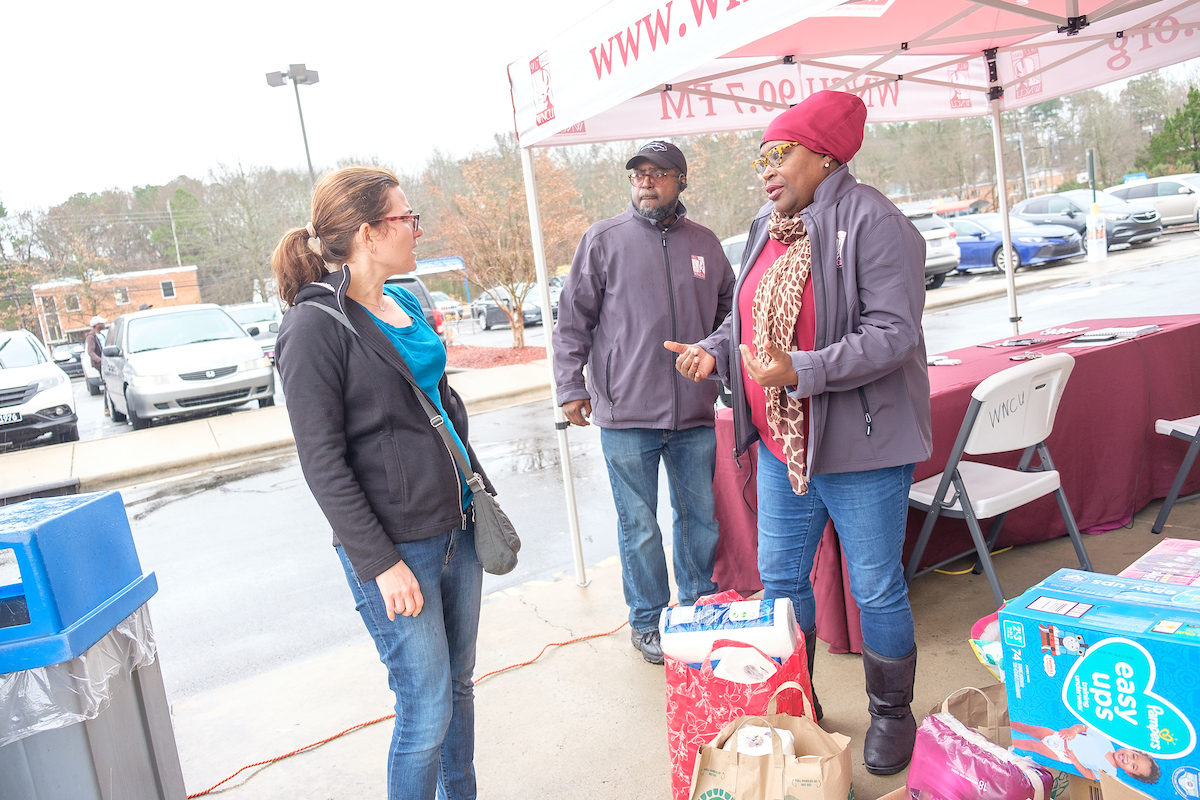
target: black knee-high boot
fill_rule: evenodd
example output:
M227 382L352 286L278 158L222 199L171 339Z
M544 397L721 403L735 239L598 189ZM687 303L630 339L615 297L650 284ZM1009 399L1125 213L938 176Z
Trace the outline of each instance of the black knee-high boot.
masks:
M813 676L817 639L816 634L816 625L811 630L803 632L805 641L808 672L813 685L812 694L814 716L814 720L819 722L823 717L823 711L819 702L815 689L815 680Z
M911 760L916 738L917 724L911 710L917 655L916 646L908 655L898 658L890 658L877 654L864 644L862 654L871 723L864 740L864 759L867 770L875 775L890 775L902 771Z

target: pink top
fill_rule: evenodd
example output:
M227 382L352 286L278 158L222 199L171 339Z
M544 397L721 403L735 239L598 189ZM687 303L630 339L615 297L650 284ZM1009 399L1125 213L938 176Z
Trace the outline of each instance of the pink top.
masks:
M753 349L753 300L759 283L769 267L786 251L787 245L769 238L742 286L737 299L741 329L740 341ZM766 420L766 395L764 389L749 376L743 361L742 372L744 391L752 421L770 452L786 464L781 442L772 435ZM810 275L803 290L801 308L796 326L797 349L812 351L815 339L815 313L813 283ZM807 424L809 409L809 401L806 397L802 402L802 410Z

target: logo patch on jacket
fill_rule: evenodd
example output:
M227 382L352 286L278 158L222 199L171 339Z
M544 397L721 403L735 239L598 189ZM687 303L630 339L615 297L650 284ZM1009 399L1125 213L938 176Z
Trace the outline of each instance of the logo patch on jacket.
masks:
M701 279L706 279L705 260L703 256L696 255L692 254L691 258L694 277Z

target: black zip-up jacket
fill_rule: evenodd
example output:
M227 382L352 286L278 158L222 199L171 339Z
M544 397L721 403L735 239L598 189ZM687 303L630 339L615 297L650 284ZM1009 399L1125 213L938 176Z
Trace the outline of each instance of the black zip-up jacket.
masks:
M362 306L344 295L349 284L349 267L302 288L281 323L275 353L297 449L306 482L334 531L334 543L343 547L361 582L371 580L401 560L394 544L429 538L465 524L461 504L462 484L454 460L429 420L405 374L412 375L396 349ZM442 405L467 449L473 469L481 475L489 492L493 491L469 444L467 412L444 376L439 384ZM343 312L357 330L357 335L320 309L298 304L311 300Z

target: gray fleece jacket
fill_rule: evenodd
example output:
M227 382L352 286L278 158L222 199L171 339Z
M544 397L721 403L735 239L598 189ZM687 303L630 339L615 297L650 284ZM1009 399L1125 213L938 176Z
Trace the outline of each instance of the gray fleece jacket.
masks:
M594 424L613 429L640 428L675 430L714 425L714 405L718 389L715 383L694 383L675 372L675 354L663 348L664 341L693 342L710 335L730 313L735 277L717 236L710 230L687 219L684 205L677 205L677 220L666 228L638 213L631 202L625 213L592 225L580 242L560 298L558 321L553 333L554 369L558 403L591 398Z
M876 189L858 183L843 164L819 185L813 203L800 213L811 238L816 325L814 350L790 353L798 384L788 392L795 398L811 397L807 454L810 474L854 472L922 462L930 457L932 446L929 382L921 321L925 297L925 240L909 220ZM729 317L715 333L698 344L716 357L718 376L730 386L734 404L735 455L743 452L758 436L746 404L739 351L741 324L736 301ZM766 204L752 222L735 296L765 245L772 204Z

